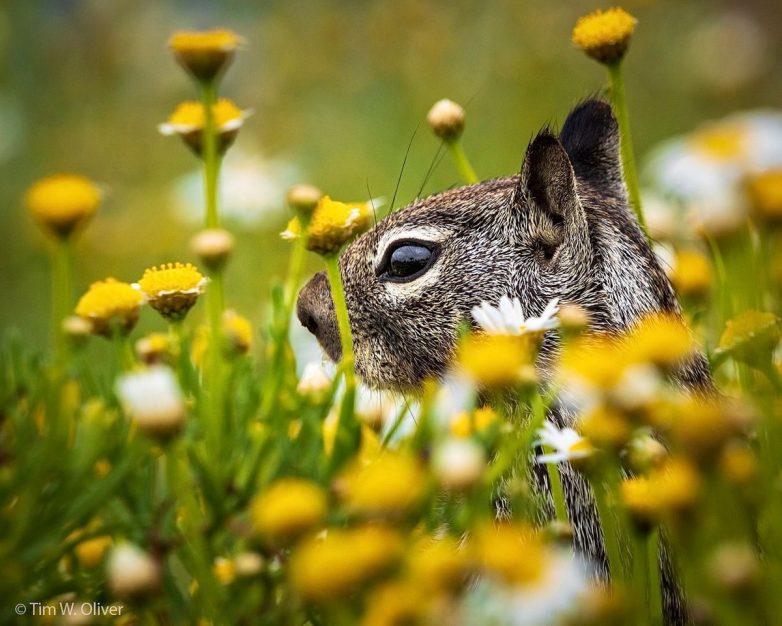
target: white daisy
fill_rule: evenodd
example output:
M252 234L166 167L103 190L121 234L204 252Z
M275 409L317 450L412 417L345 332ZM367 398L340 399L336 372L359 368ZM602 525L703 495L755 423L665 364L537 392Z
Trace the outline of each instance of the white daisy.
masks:
M502 296L498 307L494 307L485 301L471 310L472 316L481 329L490 334L520 335L526 333L542 332L558 327L559 322L556 316L559 310L557 297L550 301L540 316L525 318L519 298L511 299L507 296Z
M165 366L154 366L142 371L125 374L118 379L116 387L117 394L128 414L141 430L150 435L167 436L180 430L184 425L186 414L184 398L173 370Z
M554 448L554 452L537 456L537 461L541 463L556 463L589 457L593 452L593 448L589 440L577 433L574 429L567 427L560 430L553 424L547 421L536 433L538 437L536 444Z

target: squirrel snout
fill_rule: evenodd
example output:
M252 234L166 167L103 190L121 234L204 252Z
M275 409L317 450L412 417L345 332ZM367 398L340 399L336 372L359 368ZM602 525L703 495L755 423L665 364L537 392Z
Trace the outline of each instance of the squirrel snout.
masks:
M338 362L341 358L342 353L337 320L327 278L325 272L320 272L313 277L302 289L298 297L296 309L298 318L301 324L314 335L327 354L333 361Z

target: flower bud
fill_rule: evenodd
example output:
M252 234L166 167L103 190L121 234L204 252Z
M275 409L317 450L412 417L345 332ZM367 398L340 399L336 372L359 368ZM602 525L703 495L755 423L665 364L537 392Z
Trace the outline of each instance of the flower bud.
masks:
M160 564L148 554L135 545L126 543L116 546L110 553L107 571L107 577L110 588L115 595L124 597L145 595L157 590L160 584Z
M243 41L235 32L225 29L217 29L203 32L182 31L174 33L169 40L168 44L177 60L183 67L197 79L201 81L213 81L231 63L238 47Z
M218 228L202 230L192 238L190 244L193 252L209 270L213 272L218 271L223 268L233 251L235 243L235 239L229 231Z
M139 339L135 345L135 352L140 361L148 365L164 364L169 358L171 349L169 336L163 333L152 333Z
M323 194L319 188L309 184L297 184L290 188L287 195L288 204L295 213L301 216L310 216L315 210Z
M64 317L61 324L62 331L72 346L76 347L80 347L86 344L87 340L92 332L92 325L88 320L75 315Z
M435 449L433 460L433 470L444 488L460 491L469 489L479 482L481 478L486 465L484 450L476 443L469 439L449 439Z
M184 425L186 416L184 400L175 376L172 370L164 366L153 366L144 371L125 374L117 381L117 393L130 417L143 433L154 437L167 438L178 433Z
M561 329L567 333L569 332L575 334L579 333L586 328L590 320L589 313L582 306L572 303L565 303L559 306L558 316Z
M761 574L760 562L756 553L750 546L745 544L736 543L722 545L715 550L709 562L709 573L713 581L721 588L730 592L746 592L757 584Z
M427 121L434 134L446 141L453 141L459 138L463 131L465 123L465 111L460 105L448 99L442 99L435 103L429 111L427 115Z
M30 187L25 196L25 204L30 213L42 228L59 239L66 239L89 220L97 210L103 197L102 191L91 181L83 176L70 174L57 174L39 180Z
M233 559L236 575L242 578L249 578L254 577L261 573L265 564L262 556L255 552L247 552L238 553Z

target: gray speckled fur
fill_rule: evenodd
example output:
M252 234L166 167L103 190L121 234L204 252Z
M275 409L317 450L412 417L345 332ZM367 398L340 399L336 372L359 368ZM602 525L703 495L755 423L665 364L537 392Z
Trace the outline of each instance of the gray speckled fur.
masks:
M681 315L676 296L629 207L619 157L619 134L610 105L591 99L572 110L558 137L546 129L531 140L519 175L487 181L424 198L392 213L347 248L339 259L353 334L357 373L372 386L402 390L416 389L425 378L443 376L454 351L460 324L472 321L469 310L483 301L497 304L502 295L519 296L525 315L539 315L552 297L583 306L590 314L592 332L618 333L632 326L640 316L656 310ZM435 228L440 253L427 274L406 286L391 286L377 277L375 264L394 232ZM567 464L563 465L563 481L577 547L605 572L603 540L589 484ZM314 332L331 359L340 358L339 339L328 284L323 275L317 275L301 292L298 307L299 318ZM677 378L682 385L700 392L711 389L711 379L705 358L700 353L681 366ZM663 568L668 623L683 623L685 614L668 565ZM557 346L556 333L546 335L538 365L545 381ZM562 425L571 423L574 417L557 408L548 418Z

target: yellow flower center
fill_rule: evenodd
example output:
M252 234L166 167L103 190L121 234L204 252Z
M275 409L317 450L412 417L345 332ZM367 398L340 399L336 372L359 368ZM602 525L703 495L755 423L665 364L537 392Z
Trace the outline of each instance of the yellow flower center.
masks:
M533 350L528 335L474 335L467 338L460 347L458 361L464 372L479 384L488 387L498 387L511 386L520 382L525 372L525 367L531 365L533 357Z
M57 233L66 236L77 226L92 216L99 206L102 196L101 192L95 184L85 177L71 174L57 174L45 178L32 185L25 196L25 203L31 214L48 228Z
M133 288L130 284L118 281L112 278L93 283L85 294L80 299L75 310L76 314L89 320L107 322L114 318L119 318L123 321L129 321L136 316L143 301L143 297L139 290Z
M208 31L182 31L174 33L169 40L169 47L177 53L220 51L233 51L244 41L233 31L226 29L216 29Z
M572 32L572 42L589 55L598 60L607 63L617 61L622 58L638 21L633 16L621 8L615 7L604 11L598 10L588 15L579 18Z
M693 134L690 140L694 149L703 156L714 161L724 161L740 159L746 155L748 150L746 133L739 125L731 125L723 124L709 126Z
M307 229L307 249L322 254L335 253L355 236L369 229L373 213L369 202L345 203L333 200L328 196L324 196L319 202L313 213ZM291 220L282 236L287 239L295 239L299 237L301 232L301 224L298 217Z
M251 508L251 515L256 531L270 539L277 539L295 536L320 524L327 514L327 498L323 491L315 484L304 480L291 478L278 480L256 498Z
M165 264L158 267L147 268L139 282L140 289L149 297L153 298L163 294L178 292L186 292L194 290L200 290L204 282L204 276L190 263L184 264L178 262Z
M782 218L782 167L761 173L749 179L747 186L747 191L754 214L758 217L777 220Z
M253 339L253 332L251 324L249 320L232 310L228 310L224 312L222 320L222 329L224 334L234 349L241 353L245 353L249 351L252 345Z
M168 123L176 127L186 127L193 130L202 130L205 125L205 117L203 103L196 101L181 102L169 118ZM239 122L243 121L245 114L235 103L228 99L220 99L213 105L212 109L215 126L219 131L233 122Z

